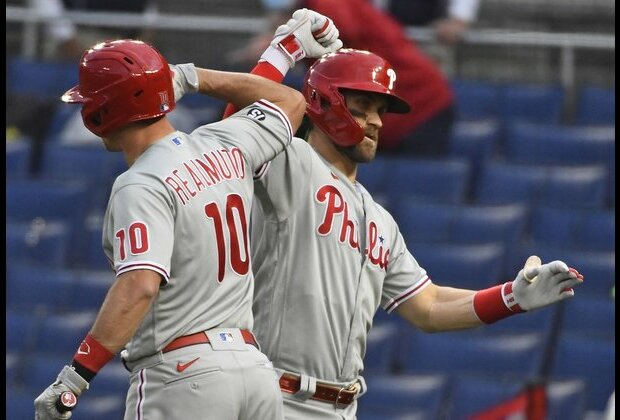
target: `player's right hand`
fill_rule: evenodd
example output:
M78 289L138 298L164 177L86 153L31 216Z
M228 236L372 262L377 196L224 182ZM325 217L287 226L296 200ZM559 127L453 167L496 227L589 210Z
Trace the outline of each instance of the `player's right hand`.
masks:
M512 290L516 302L520 308L526 311L543 307L567 298L574 296L573 287L583 282L583 275L573 268L569 268L563 261L556 260L549 263L530 267L526 266L518 274L512 285Z
M72 414L71 411L77 402L77 397L83 393L89 386L88 382L77 373L73 367L65 366L58 376L57 380L49 386L34 400L35 414L35 420L65 420L70 418Z
M328 53L336 51L344 45L339 38L339 31L330 19L316 12L305 8L296 10L286 24L280 25L276 30L270 46L280 51L286 58L290 68L294 67L295 63L306 57L316 58ZM262 59L266 59L265 54L263 54Z
M188 63L184 64L180 64L176 65L168 64L174 75L173 78L174 99L176 103L187 93L193 93L198 92L199 84L197 71L193 63Z

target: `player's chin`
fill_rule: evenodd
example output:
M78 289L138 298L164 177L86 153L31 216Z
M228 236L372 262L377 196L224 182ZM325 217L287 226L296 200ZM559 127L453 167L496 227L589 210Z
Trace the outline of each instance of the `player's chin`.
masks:
M367 137L365 137L363 141L358 145L357 150L358 163L367 163L373 160L376 156L378 141Z

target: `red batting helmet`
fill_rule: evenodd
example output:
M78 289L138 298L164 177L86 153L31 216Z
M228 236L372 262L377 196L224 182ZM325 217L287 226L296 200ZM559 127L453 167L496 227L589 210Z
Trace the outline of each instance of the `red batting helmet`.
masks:
M303 91L307 104L307 114L313 123L323 131L337 144L343 146L353 146L364 139L364 130L355 120L347 108L344 97L339 89L349 89L382 94L389 98L387 112L400 113L408 113L410 108L407 102L393 93L396 74L391 65L381 57L368 51L349 49L342 49L326 55L317 60L308 70L303 87Z
M66 92L61 98L63 102L83 104L81 112L84 125L97 136L105 136L111 131L132 122L157 117L169 112L175 107L172 79L173 75L164 57L155 49L142 41L132 40L117 40L97 44L82 55L79 66L79 84Z

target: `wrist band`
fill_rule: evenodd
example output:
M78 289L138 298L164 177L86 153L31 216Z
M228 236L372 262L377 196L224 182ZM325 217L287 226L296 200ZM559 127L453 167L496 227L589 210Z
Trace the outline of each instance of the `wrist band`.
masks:
M270 46L264 52L261 56L257 67L264 63L266 63L270 65L280 73L282 78L283 78L296 62L291 63L288 56L286 55L287 53L280 49ZM254 70L256 70L256 67L252 72L252 74L256 74Z
M114 357L114 354L108 350L92 337L89 332L80 345L80 346L75 354L73 359L81 365L96 374L100 369Z
M507 317L519 313L524 312L516 302L512 290L512 281L507 283L479 291L474 295L473 302L474 311L480 320L486 324L490 324Z

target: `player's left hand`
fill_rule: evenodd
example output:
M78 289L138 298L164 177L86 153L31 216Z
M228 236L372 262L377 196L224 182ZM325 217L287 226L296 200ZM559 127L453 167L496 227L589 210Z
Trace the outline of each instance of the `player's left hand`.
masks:
M543 307L567 298L574 296L574 292L573 287L583 282L583 276L576 269L568 267L565 262L557 260L541 265L538 258L538 264L531 266L526 265L518 274L512 285L512 290L516 302L520 308L526 311Z
M197 71L193 63L188 63L184 64L180 64L176 65L168 64L173 73L173 85L175 102L179 101L186 93L193 93L197 92L199 88L199 84Z
M65 366L58 376L57 380L49 386L34 400L35 412L35 420L64 420L69 419L72 415L71 411L77 402L77 396L81 395L89 386L88 382L83 378L71 367ZM60 406L63 412L59 411Z

